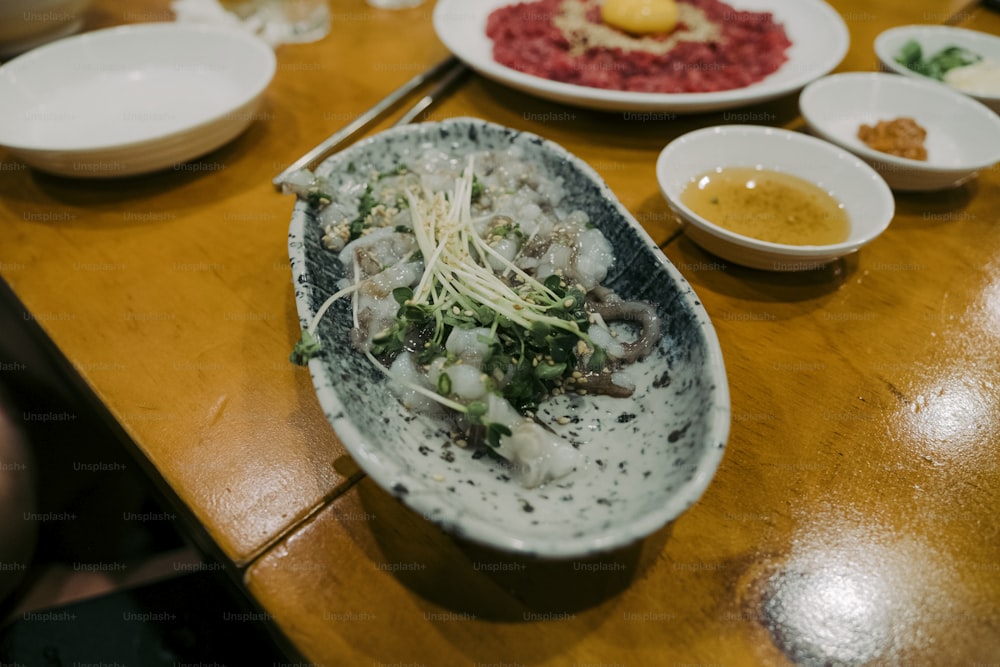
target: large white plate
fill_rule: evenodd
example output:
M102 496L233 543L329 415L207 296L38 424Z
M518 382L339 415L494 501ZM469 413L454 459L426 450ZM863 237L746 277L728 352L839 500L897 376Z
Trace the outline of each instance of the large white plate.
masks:
M231 141L254 120L260 101L277 67L273 51L258 38L234 28L172 23L147 23L105 29L62 39L23 54L0 67L0 146L33 167L56 174L91 178L127 176L168 168L184 169L184 163Z
M494 9L512 4L517 0L438 0L433 17L435 30L446 47L473 69L484 76L527 93L566 104L611 111L664 111L684 113L704 112L737 107L764 101L797 91L813 80L830 72L841 62L849 47L849 33L841 16L823 0L734 0L728 4L739 10L771 11L778 22L783 24L792 44L788 52L789 59L779 70L760 82L738 89L708 93L645 93L607 90L553 81L514 70L498 63L492 57L493 42L485 34L487 18Z

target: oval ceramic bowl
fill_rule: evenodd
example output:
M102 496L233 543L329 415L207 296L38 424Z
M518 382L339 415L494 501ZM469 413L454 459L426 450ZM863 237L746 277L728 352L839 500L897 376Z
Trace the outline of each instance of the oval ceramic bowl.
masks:
M661 190L670 207L687 225L685 230L692 240L710 252L735 263L754 268L776 271L793 271L814 269L856 251L873 240L886 229L894 214L894 201L890 190L882 178L859 158L827 142L792 131L757 126L731 125L705 128L685 134L668 144L659 155L656 170ZM788 173L810 181L827 191L845 206L851 225L849 238L841 243L829 245L786 245L750 238L721 227L696 214L680 200L684 189L700 175L718 168L737 167L757 167Z
M979 171L1000 161L1000 117L982 104L936 82L884 73L843 73L827 77L807 86L800 97L800 111L813 133L858 155L879 172L891 188L902 191L937 190L958 186L974 177ZM881 120L887 121L900 117L910 117L926 130L927 160L914 160L876 151L856 137L862 123L872 126Z
M133 175L181 165L234 139L254 120L263 94L277 67L273 51L262 41L238 29L194 24L150 23L122 26L73 36L39 47L0 66L0 144L29 165L56 174L97 178Z
M925 81L938 82L908 68L894 60L904 45L913 39L920 45L925 58L949 46L961 46L994 62L1000 63L1000 38L982 32L949 26L925 25L907 25L889 29L879 34L874 43L875 52L881 66L886 71ZM1000 112L1000 94L985 95L981 94L963 93L981 102L996 112Z
M434 147L457 157L476 151L517 146L551 176L563 178L567 208L583 209L612 243L617 260L604 284L628 299L645 299L656 305L666 331L655 352L629 370L638 389L627 399L598 396L574 397L572 405L539 410L539 418L577 446L584 462L574 473L534 489L523 488L493 457L474 458L469 450L443 447L442 421L404 409L390 390L382 373L350 345L351 313L346 299L334 304L317 330L325 351L308 362L318 398L333 428L355 460L379 484L428 519L456 535L500 550L547 558L576 558L633 543L674 519L697 500L710 481L722 457L729 430L729 394L722 356L713 326L693 290L591 168L559 146L536 136L478 120L460 119L398 127L360 141L324 162L316 172L333 180L331 190L358 193L370 173L388 171ZM303 200L297 201L290 226L289 249L298 311L303 327L346 275L335 254L323 248L316 212ZM556 418L572 409L573 423L561 426Z

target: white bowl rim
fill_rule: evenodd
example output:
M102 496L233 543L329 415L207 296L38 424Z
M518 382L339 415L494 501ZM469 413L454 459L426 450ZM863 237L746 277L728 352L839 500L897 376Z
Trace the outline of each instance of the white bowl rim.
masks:
M20 69L31 66L36 59L54 56L68 57L58 52L66 50L70 53L82 43L114 38L123 34L140 33L177 33L176 38L194 34L207 35L223 35L234 38L263 55L266 62L265 68L260 71L258 79L237 99L229 103L226 110L206 117L185 127L167 132L153 133L146 137L120 142L105 142L79 145L69 148L47 145L36 145L19 142L17 137L5 138L0 128L0 144L14 151L56 153L71 155L91 153L95 151L126 150L173 139L208 126L232 115L234 111L250 103L263 93L272 80L277 67L277 61L273 51L263 40L237 27L213 24L180 23L160 21L156 22L120 25L77 34L45 44L20 55L0 65L0 92L3 88L5 75L12 73L17 74Z
M879 81L881 85L889 85L915 88L929 95L936 95L946 99L948 103L969 109L973 113L979 114L986 120L995 124L1000 133L1000 116L981 102L945 84L921 77L916 78L881 72L842 72L823 77L804 87L799 99L800 113L811 128L822 134L825 139L842 147L843 143L814 120L815 116L810 113L810 100L816 91L848 81ZM951 166L906 158L874 150L863 144L853 145L847 150L864 158L909 170L916 173L961 174L980 170L991 166L1000 160L1000 152L992 159Z
M881 235L891 222L895 211L895 201L890 188L881 175L859 157L831 142L787 129L753 125L722 125L697 129L676 138L664 147L657 158L656 166L657 176L663 194L672 205L682 210L690 223L712 235L744 247L768 252L776 255L805 259L813 259L843 255L853 252ZM888 212L883 219L868 227L868 231L859 238L849 239L836 244L818 245L790 245L761 240L737 233L715 224L694 212L684 204L665 187L661 174L673 152L682 143L689 143L709 134L730 134L740 136L769 136L786 138L828 153L840 159L849 161L852 167L864 173L873 185L873 191Z
M958 40L962 38L997 42L1000 49L1000 37L980 31L956 26L912 24L889 28L877 35L874 41L874 48L879 61L894 72L912 78L943 86L962 95L992 102L1000 102L1000 93L991 94L977 93L966 93L953 88L947 84L924 76L896 62L893 54L888 52L889 42L907 35L914 37L924 34L953 34Z

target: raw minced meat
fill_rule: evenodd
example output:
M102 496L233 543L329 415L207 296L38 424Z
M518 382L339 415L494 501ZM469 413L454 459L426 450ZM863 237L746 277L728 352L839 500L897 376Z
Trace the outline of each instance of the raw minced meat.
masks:
M680 22L672 33L640 37L628 34L601 23L599 0L539 0L506 6L491 12L487 24L487 36L493 40L493 57L499 63L516 70L556 81L598 88L637 92L676 93L714 92L744 87L759 81L778 70L787 60L786 50L792 45L784 29L769 12L739 11L719 0L679 0Z

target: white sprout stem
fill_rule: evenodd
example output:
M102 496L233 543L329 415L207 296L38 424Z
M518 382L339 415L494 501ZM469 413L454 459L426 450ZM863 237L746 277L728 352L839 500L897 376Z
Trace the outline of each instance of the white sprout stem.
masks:
M527 284L542 292L554 301L559 299L550 289L502 255L486 242L470 223L468 227L471 237L477 249L481 249L499 261L504 267L504 272L513 272Z
M357 291L361 285L355 284L338 291L330 296L321 306L313 317L307 328L310 334L314 335L319 323L331 305L341 298Z
M436 263L445 246L444 242L439 245L435 240L435 218L433 209L437 201L436 197L430 203L431 209L431 215L425 217L420 207L420 201L408 190L406 194L413 224L413 231L419 248L424 257L425 266L424 273L414 293L414 302L419 303L424 290L433 284L433 277Z
M514 323L527 329L537 322L573 333L589 344L590 340L575 322L547 315L545 311L558 301L557 294L492 248L479 234L472 223L471 198L474 179L473 162L471 155L462 174L455 182L449 202L441 192L431 193L424 187L425 196L418 196L414 191L406 190L416 241L425 259L424 271L412 298L412 303L430 303L437 309L448 307L460 307L463 299L488 306ZM541 304L526 300L509 284L499 278L488 263L488 257L496 258L507 271L513 271L529 287L552 302ZM470 252L470 247L476 252L480 261L475 261ZM440 327L442 321L436 309L435 318Z

